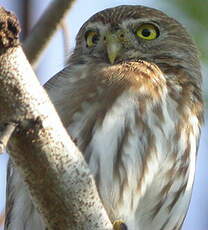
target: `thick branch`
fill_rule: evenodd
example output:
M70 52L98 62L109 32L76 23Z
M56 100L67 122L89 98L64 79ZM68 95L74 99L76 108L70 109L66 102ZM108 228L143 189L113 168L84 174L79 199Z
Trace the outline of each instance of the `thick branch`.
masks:
M34 65L37 63L39 58L42 53L42 52L49 42L53 35L56 31L58 28L58 26L66 14L67 12L71 7L75 0L53 0L53 1L46 10L43 15L38 22L34 27L30 34L23 44L23 48L28 59L31 64Z
M0 24L5 26L0 27L0 83L1 87L0 94L0 125L12 121L18 124L18 128L13 134L9 142L8 149L10 156L22 175L30 191L36 206L40 211L49 229L59 230L76 229L111 229L111 224L99 198L93 178L82 155L67 134L53 106L50 102L44 90L40 85L20 46L18 44L17 33L18 29L16 20L8 12L4 12L1 8L0 15Z

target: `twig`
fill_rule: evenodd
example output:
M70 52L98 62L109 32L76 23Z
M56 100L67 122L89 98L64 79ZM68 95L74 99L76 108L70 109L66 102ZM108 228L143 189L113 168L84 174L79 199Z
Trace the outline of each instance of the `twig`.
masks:
M0 153L2 153L7 146L7 144L9 140L17 125L18 124L16 124L12 122L10 123L8 123L4 125L3 126L0 130Z
M62 30L63 38L64 51L64 55L65 65L67 61L67 57L69 53L70 45L70 35L69 30L66 19L63 19L60 25Z
M96 187L95 182L81 153L69 137L60 120L44 89L41 87L18 42L18 28L16 20L10 13L6 12L1 9L0 14L0 53L0 125L12 120L16 120L19 130L13 134L9 142L8 151L25 182L32 196L35 205L41 214L47 226L51 230L58 230L69 229L73 230L90 229L113 229L106 212L100 200Z
M22 25L21 29L22 31L21 36L22 34L22 39L25 39L28 35L30 27L31 22L30 18L31 14L30 10L31 8L31 0L22 0L20 4L21 9Z
M34 66L36 65L42 52L49 42L51 38L58 28L58 26L66 14L67 12L71 7L75 0L53 0L53 1L46 10L43 15L38 22L34 27L29 36L25 41L23 44L23 48L30 63Z

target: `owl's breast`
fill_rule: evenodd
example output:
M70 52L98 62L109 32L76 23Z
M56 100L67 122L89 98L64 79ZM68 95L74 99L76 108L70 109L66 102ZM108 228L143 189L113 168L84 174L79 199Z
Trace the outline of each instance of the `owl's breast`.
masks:
M189 170L194 172L195 166L195 157L197 138L199 130L197 121L194 116L190 120L190 124L193 128L194 132L187 135L185 130L180 133L177 128L181 123L181 117L178 113L177 108L177 103L166 94L166 98L160 101L156 101L143 97L143 94L129 88L121 94L108 109L103 115L101 108L102 102L87 103L83 101L82 112L75 113L68 129L70 134L82 151L95 178L101 198L108 213L112 221L119 219L124 219L131 226L130 230L141 229L136 227L140 218L147 221L157 214L159 219L166 212L165 210L171 203L173 194L179 192L184 193L188 188L189 194L182 205L184 205L183 212L188 206L191 189L187 187L181 188L180 181L185 177L189 178L189 186L192 186L193 180L193 173L189 175ZM164 193L162 199L167 199L167 203L161 211L161 213L157 212L159 200L159 195L163 190L160 188L165 185L168 189ZM184 169L183 154L191 155L190 161ZM167 176L172 173L171 177L172 185L169 185L169 180ZM150 226L154 227L154 220ZM168 193L172 194L168 199ZM178 180L174 179L178 176ZM141 207L142 211L138 211ZM156 217L155 221L159 221ZM147 226L145 222L143 226Z
M87 91L80 92L75 99L74 108L78 108L72 113L68 128L69 133L77 145L83 153L95 178L99 193L105 207L112 221L120 219L127 223L129 230L147 230L154 229L155 223L159 222L162 228L165 219L164 215L168 217L172 216L170 213L176 210L176 217L177 221L182 222L184 215L180 217L184 213L188 206L193 182L195 166L195 156L197 145L197 141L199 134L199 123L197 117L192 113L191 109L186 108L186 114L183 115L178 109L178 102L169 94L164 77L159 75L154 78L149 78L144 74L139 81L138 85L134 84L135 79L117 79L108 78L108 84L96 88L96 84L92 84ZM187 196L181 200L182 207L181 212L177 212L180 204L176 205L178 201L185 192ZM167 229L171 229L175 226L175 222L172 222ZM94 94L93 98L89 101L87 94ZM188 117L186 126L182 126L182 122ZM186 185L181 182L185 177L188 181ZM180 92L175 92L175 96L180 95ZM177 199L172 198L177 193ZM184 165L184 159L188 160Z

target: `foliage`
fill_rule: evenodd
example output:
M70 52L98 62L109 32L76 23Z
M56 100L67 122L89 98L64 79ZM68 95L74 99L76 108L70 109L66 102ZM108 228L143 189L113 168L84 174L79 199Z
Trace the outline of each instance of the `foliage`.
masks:
M208 7L208 0L172 0L171 3L175 4L178 8L182 10L190 19L191 20L190 27L192 31L193 36L200 50L202 60L207 64L208 64L208 47L207 43L208 35L208 15L207 11Z

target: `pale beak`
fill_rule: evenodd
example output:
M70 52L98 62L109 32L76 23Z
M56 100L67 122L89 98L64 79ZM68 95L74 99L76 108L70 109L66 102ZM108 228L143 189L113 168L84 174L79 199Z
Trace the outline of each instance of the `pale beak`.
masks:
M115 34L108 34L106 37L106 45L108 58L111 64L115 64L114 63L116 59L119 55L120 51L122 47L121 41L119 40Z

